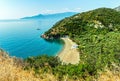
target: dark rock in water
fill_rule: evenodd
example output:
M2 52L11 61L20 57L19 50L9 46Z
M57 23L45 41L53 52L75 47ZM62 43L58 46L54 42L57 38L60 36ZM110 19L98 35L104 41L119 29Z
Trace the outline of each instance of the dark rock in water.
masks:
M40 28L37 28L37 30L40 30Z

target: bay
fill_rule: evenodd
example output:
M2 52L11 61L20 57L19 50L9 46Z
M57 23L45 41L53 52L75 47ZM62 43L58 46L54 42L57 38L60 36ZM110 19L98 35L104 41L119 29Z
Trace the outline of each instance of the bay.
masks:
M0 48L2 48L9 53L10 56L15 56L21 58L26 58L30 56L36 56L45 54L50 56L54 56L59 53L62 49L64 45L62 41L60 40L53 41L51 42L47 41L40 37L40 35L41 35L46 31L52 27L56 22L60 20L60 19L53 18L51 19L47 19L31 20L6 20L2 21L1 19L0 24Z

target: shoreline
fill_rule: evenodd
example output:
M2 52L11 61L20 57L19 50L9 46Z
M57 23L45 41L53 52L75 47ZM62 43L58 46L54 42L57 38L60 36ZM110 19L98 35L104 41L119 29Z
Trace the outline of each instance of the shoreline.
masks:
M59 52L57 56L59 57L62 62L62 63L69 64L69 63L72 64L78 64L80 59L80 56L78 51L77 48L71 48L75 45L78 45L70 39L68 38L61 38L64 42L65 43L63 49Z

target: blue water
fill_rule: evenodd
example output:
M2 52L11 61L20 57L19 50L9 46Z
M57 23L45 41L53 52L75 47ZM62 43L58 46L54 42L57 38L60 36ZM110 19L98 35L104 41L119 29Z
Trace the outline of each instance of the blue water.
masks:
M0 21L0 48L2 48L9 53L10 56L15 56L21 58L25 58L31 56L36 56L44 54L55 56L57 54L62 50L63 45L62 41L59 40L55 41L50 41L52 42L47 41L40 37L40 35L41 35L46 31L52 27L59 19L45 19L41 20L12 20L4 21ZM39 28L41 30L36 30Z

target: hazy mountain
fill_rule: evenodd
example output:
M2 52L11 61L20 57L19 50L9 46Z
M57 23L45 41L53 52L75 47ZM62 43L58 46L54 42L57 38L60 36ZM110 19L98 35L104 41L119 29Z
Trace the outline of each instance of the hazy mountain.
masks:
M29 17L20 18L23 19L40 19L53 18L63 18L71 16L77 13L75 12L65 12L63 13L48 14L41 14Z
M117 7L113 9L116 9L114 10L120 11L120 6Z

